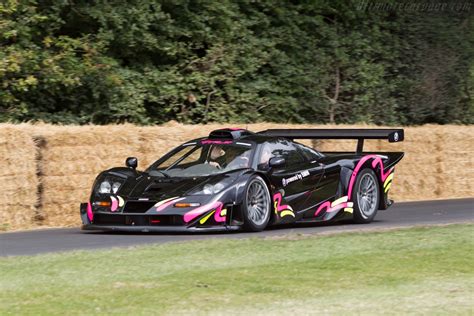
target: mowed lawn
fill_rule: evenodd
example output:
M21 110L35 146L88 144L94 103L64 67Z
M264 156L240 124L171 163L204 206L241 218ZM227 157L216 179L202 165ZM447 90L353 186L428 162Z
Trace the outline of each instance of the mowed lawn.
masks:
M295 314L396 314L405 313L428 314L472 314L474 306L474 225L467 224L366 233L350 233L321 236L294 236L280 239L207 240L101 251L82 251L26 257L0 258L0 314L63 315L88 314L233 314L249 315L258 314L280 315Z

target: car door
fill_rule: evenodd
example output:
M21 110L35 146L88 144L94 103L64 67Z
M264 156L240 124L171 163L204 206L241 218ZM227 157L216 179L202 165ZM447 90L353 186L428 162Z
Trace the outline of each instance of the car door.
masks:
M267 173L274 189L274 193L280 192L282 194L283 202L291 206L293 210L297 213L303 210L308 199L308 195L314 186L313 182L315 181L314 176L308 168L311 167L311 162L306 159L293 143L285 139L278 139L264 144L262 148L260 160L259 169L264 169L268 168L268 160L273 157L281 157L285 158L285 166L270 169Z
M313 176L312 180L313 187L308 195L308 199L304 204L305 211L304 218L313 218L318 205L323 202L335 197L338 189L338 185L340 181L340 166L336 163L327 164L327 158L322 154L313 149L300 144L296 143L297 148L301 150L306 159L310 161L312 167L308 167Z
M302 179L302 184L305 188L306 192L305 199L302 203L301 208L302 211L306 211L312 208L320 202L325 198L325 193L321 191L321 183L326 176L325 164L320 163L320 159L324 156L315 150L304 145L297 143L293 143L300 152L306 161L302 164L302 168L310 174Z

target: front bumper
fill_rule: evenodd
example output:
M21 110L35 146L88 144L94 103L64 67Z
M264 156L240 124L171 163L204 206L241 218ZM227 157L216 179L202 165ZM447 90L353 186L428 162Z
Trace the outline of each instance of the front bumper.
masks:
M118 213L114 214L108 213L96 213L92 214L88 208L88 203L82 203L80 207L80 214L82 222L81 230L129 232L189 232L193 233L202 232L216 232L235 231L240 230L242 226L233 224L227 221L221 223L217 223L205 225L200 225L199 221L202 216L198 217L194 220L188 223L182 222L182 216L169 216L167 220L162 219L155 224L151 221L161 215L137 214L132 214ZM180 220L170 220L172 217ZM107 218L104 221L103 217Z

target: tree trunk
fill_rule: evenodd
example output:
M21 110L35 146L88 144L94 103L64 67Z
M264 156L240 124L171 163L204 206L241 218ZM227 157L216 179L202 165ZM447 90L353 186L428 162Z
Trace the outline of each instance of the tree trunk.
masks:
M327 96L328 99L330 103L329 112L329 120L330 124L335 124L335 114L338 103L338 101L340 90L340 70L339 66L336 66L335 73L335 83L334 94L332 98Z

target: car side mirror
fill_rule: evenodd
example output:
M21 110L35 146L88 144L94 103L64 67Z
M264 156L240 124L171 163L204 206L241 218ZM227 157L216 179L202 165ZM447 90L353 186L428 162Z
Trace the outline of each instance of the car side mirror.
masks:
M279 167L280 167L284 166L286 162L284 157L271 157L269 161L269 166L274 168Z
M128 157L125 162L126 166L130 168L135 170L137 168L138 164L138 159L135 157Z

